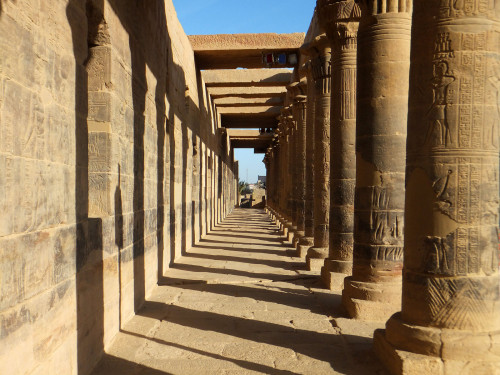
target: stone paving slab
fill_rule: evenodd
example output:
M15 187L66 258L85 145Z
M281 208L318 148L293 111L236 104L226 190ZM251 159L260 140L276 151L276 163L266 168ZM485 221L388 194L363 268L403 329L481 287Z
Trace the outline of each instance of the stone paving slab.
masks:
M318 275L306 270L302 260L291 257L292 252L283 243L277 232L277 228L269 219L263 210L237 210L182 258L166 274L138 314L125 325L92 375L220 374L224 375L241 374L308 374L387 375L372 352L372 336L374 330L384 324L353 321L345 317L340 307L340 295L321 288Z

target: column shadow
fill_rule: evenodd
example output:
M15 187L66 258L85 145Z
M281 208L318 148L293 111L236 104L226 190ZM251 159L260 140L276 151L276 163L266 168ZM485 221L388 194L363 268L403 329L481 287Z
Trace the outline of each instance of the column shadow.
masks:
M88 167L89 157L88 149L89 145L88 126L89 87L88 82L87 64L91 56L89 51L94 45L94 38L98 33L99 26L103 19L104 0L85 1L77 0L69 0L66 9L66 16L71 29L75 70L75 206L76 240L76 296L77 362L78 373L86 374L95 364L104 351L103 337L104 333L103 248L102 219L89 217L89 171Z

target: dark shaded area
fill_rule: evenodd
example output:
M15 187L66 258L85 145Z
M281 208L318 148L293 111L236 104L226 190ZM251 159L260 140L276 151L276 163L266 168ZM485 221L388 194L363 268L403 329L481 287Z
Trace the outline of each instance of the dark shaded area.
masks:
M119 320L119 327L123 326L122 325L122 299L121 284L122 276L121 271L122 257L121 257L124 244L124 238L123 205L122 201L121 180L121 167L122 166L118 165L118 184L116 188L114 197L115 227L115 243L118 248L118 266L119 294L118 298L119 304L118 308Z
M187 252L187 236L188 224L190 224L190 218L188 218L188 208L191 209L192 208L187 206L187 167L188 163L189 143L188 135L187 122L181 121L182 137L182 166L181 195L182 199L181 206L181 233L183 234L180 239L181 243L181 255L185 255ZM188 94L189 90L186 86L186 99ZM189 111L189 103L186 103L187 108Z
M138 42L134 38L130 37L129 42L132 60L132 89L134 120L134 166L133 170L134 176L133 203L133 263L134 285L134 311L137 312L142 305L145 299L145 280L144 245L145 223L144 198L144 176L145 162L144 157L145 105L147 88L146 73L146 66L143 55L140 51Z
M95 375L109 375L110 372L115 373L119 373L125 375L131 374L136 375L173 375L173 374L166 372L154 369L120 358L107 354L102 357L102 360L92 374Z
M166 80L158 81L155 93L156 115L157 141L157 205L156 209L157 223L156 229L157 247L158 271L158 278L162 277L164 273L164 263L165 241L164 237L165 211L165 194L164 190L165 170L165 159L166 125L166 104L165 100L166 88Z
M175 253L176 235L176 229L175 231L177 217L176 219L175 196L175 182L174 178L175 174L175 129L173 117L169 117L169 123L167 127L169 130L170 154L170 220L170 259L170 265L174 264L176 255Z
M78 373L85 373L92 368L104 351L103 339L104 335L103 271L102 265L103 253L102 222L100 218L89 218L89 177L88 164L89 158L88 149L89 141L87 121L88 113L88 76L86 67L91 57L91 49L98 44L95 38L98 34L99 25L102 21L103 0L88 1L76 0L69 0L66 10L66 15L71 28L75 66L75 211L76 233L76 280L77 302L77 359Z

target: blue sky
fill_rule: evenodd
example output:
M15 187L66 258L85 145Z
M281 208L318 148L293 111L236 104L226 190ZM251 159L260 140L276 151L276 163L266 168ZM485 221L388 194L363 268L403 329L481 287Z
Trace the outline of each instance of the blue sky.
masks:
M179 19L187 35L204 34L262 33L280 33L307 32L317 0L186 0L173 0ZM265 167L262 161L264 154L254 154L253 149L235 149L235 159L239 160L240 179L247 180L247 170L248 172L248 182L252 183L257 181L257 175L265 175Z

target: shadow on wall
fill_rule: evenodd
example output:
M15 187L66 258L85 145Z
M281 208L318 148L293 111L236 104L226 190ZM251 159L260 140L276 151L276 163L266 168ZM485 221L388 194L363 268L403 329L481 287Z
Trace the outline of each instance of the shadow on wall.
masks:
M103 219L89 217L89 182L92 189L94 182L89 174L89 137L88 118L89 96L89 76L86 68L92 58L92 49L101 47L98 37L104 23L104 0L69 0L66 10L67 19L71 28L75 63L75 126L76 154L75 167L76 257L78 361L78 374L88 374L104 351L104 334L111 318L106 313L106 326L104 322L104 308L110 301L104 299L104 281L103 256L112 250L118 252L119 305L116 319L119 323L110 325L121 327L121 304L132 299L135 313L145 302L147 276L151 280L151 266L145 263L145 255L151 251L156 251L158 279L163 276L166 269L180 254L175 254L175 249L186 250L185 236L175 237L176 228L186 229L188 209L184 198L181 206L176 210L174 197L186 197L188 137L188 126L194 135L199 134L197 122L192 120L196 114L201 118L208 118L207 114L194 113L200 109L185 93L186 83L182 67L173 62L172 45L167 29L165 2L161 0L142 2L134 0L107 0L129 36L132 75L131 79L133 114L133 124L127 123L127 127L133 127L133 171L126 170L127 164L117 165L118 181L114 191L114 239L103 238L103 231L107 237L113 234L107 229L103 229ZM122 264L128 261L130 245L133 259L133 296L122 295L121 286L123 282ZM155 125L146 123L146 95L154 88L156 111L156 137L145 127ZM121 188L122 176L133 173L133 198L123 194L128 190ZM183 150L175 150L174 117L180 118L182 125L182 142L177 143ZM156 162L154 166L147 164L145 150L153 149L151 142L155 142L157 147ZM130 220L124 220L124 201L132 203L134 217ZM144 182L156 178L156 203L146 197L153 192L152 185ZM146 73L148 69L156 79L156 88L148 87ZM166 101L186 104L184 106L170 105L168 116L166 112ZM182 192L175 192L175 180L182 182ZM150 169L156 167L156 176L151 176ZM180 158L177 163L183 170L176 170L176 159ZM153 243L152 238L156 238L156 250ZM116 332L105 332L108 337ZM111 248L113 241L117 248ZM165 241L165 235L171 238Z
M86 66L90 58L91 35L97 35L100 21L96 14L101 14L101 20L104 6L103 0L94 1L92 5L78 0L69 0L66 10L67 19L71 28L75 63L75 185L76 256L77 323L77 356L78 374L87 374L96 362L91 359L100 357L104 350L103 340L104 330L103 268L102 264L103 254L102 221L98 218L89 218L89 172L88 167L89 157L88 150L89 140L87 119L88 115L88 94L89 90ZM88 28L84 25L86 20Z

